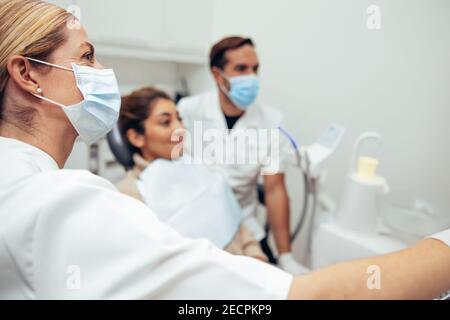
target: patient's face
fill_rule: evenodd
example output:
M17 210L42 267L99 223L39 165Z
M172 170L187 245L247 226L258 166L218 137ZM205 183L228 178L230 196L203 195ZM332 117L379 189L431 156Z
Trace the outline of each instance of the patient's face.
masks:
M175 105L173 101L160 98L156 102L150 115L146 120L144 124L145 130L144 144L141 149L143 157L147 160L151 161L159 158L163 158L169 160L173 160L180 157L183 149L182 144L185 131Z

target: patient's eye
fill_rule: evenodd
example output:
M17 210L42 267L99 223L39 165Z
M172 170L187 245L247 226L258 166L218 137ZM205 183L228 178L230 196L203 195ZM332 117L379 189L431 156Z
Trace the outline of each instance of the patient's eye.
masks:
M164 127L168 127L172 125L172 122L174 118L175 120L175 116L172 116L172 114L165 112L159 116L158 124L164 126Z
M166 127L170 126L171 122L171 120L169 119L164 119L159 122L159 123L165 127Z

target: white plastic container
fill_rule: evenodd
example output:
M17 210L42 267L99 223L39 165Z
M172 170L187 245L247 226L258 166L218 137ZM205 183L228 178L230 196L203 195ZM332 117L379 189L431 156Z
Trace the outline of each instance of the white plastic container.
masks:
M388 184L384 178L376 175L376 169L379 163L377 159L366 157L358 157L359 150L362 144L369 140L374 140L379 144L381 140L380 134L373 132L368 132L361 135L356 141L351 162L351 165L343 195L338 209L333 220L337 225L357 231L369 233L376 233L377 223L379 217L378 204L379 197L389 192Z
M358 231L370 233L375 233L379 216L379 208L378 204L379 196L387 193L389 189L385 179L381 177L376 177L370 181L365 181L355 174L349 174L343 196L339 207L335 216L335 223L343 227Z

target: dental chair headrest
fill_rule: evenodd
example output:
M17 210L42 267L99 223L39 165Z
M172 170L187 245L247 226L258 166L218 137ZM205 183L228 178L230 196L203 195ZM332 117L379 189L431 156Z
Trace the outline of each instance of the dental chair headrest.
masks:
M117 161L123 166L127 169L134 167L133 155L129 149L127 144L123 139L119 129L118 125L115 125L113 129L107 134L107 140L110 148Z

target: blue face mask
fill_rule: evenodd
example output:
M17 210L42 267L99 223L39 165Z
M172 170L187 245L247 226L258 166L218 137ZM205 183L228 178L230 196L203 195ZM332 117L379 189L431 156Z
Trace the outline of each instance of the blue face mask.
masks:
M232 101L234 105L243 110L247 110L255 101L259 93L260 86L258 77L255 75L246 75L233 77L229 78L222 72L222 76L228 80L230 84L230 90L228 91L224 88L220 87L226 96Z
M90 67L72 64L72 69L31 58L26 59L54 67L73 72L76 80L77 86L83 96L83 100L75 105L66 106L37 94L32 94L38 98L54 104L60 106L79 135L85 143L89 145L97 141L108 133L114 126L118 119L120 110L121 98L115 75L112 69L97 69Z

